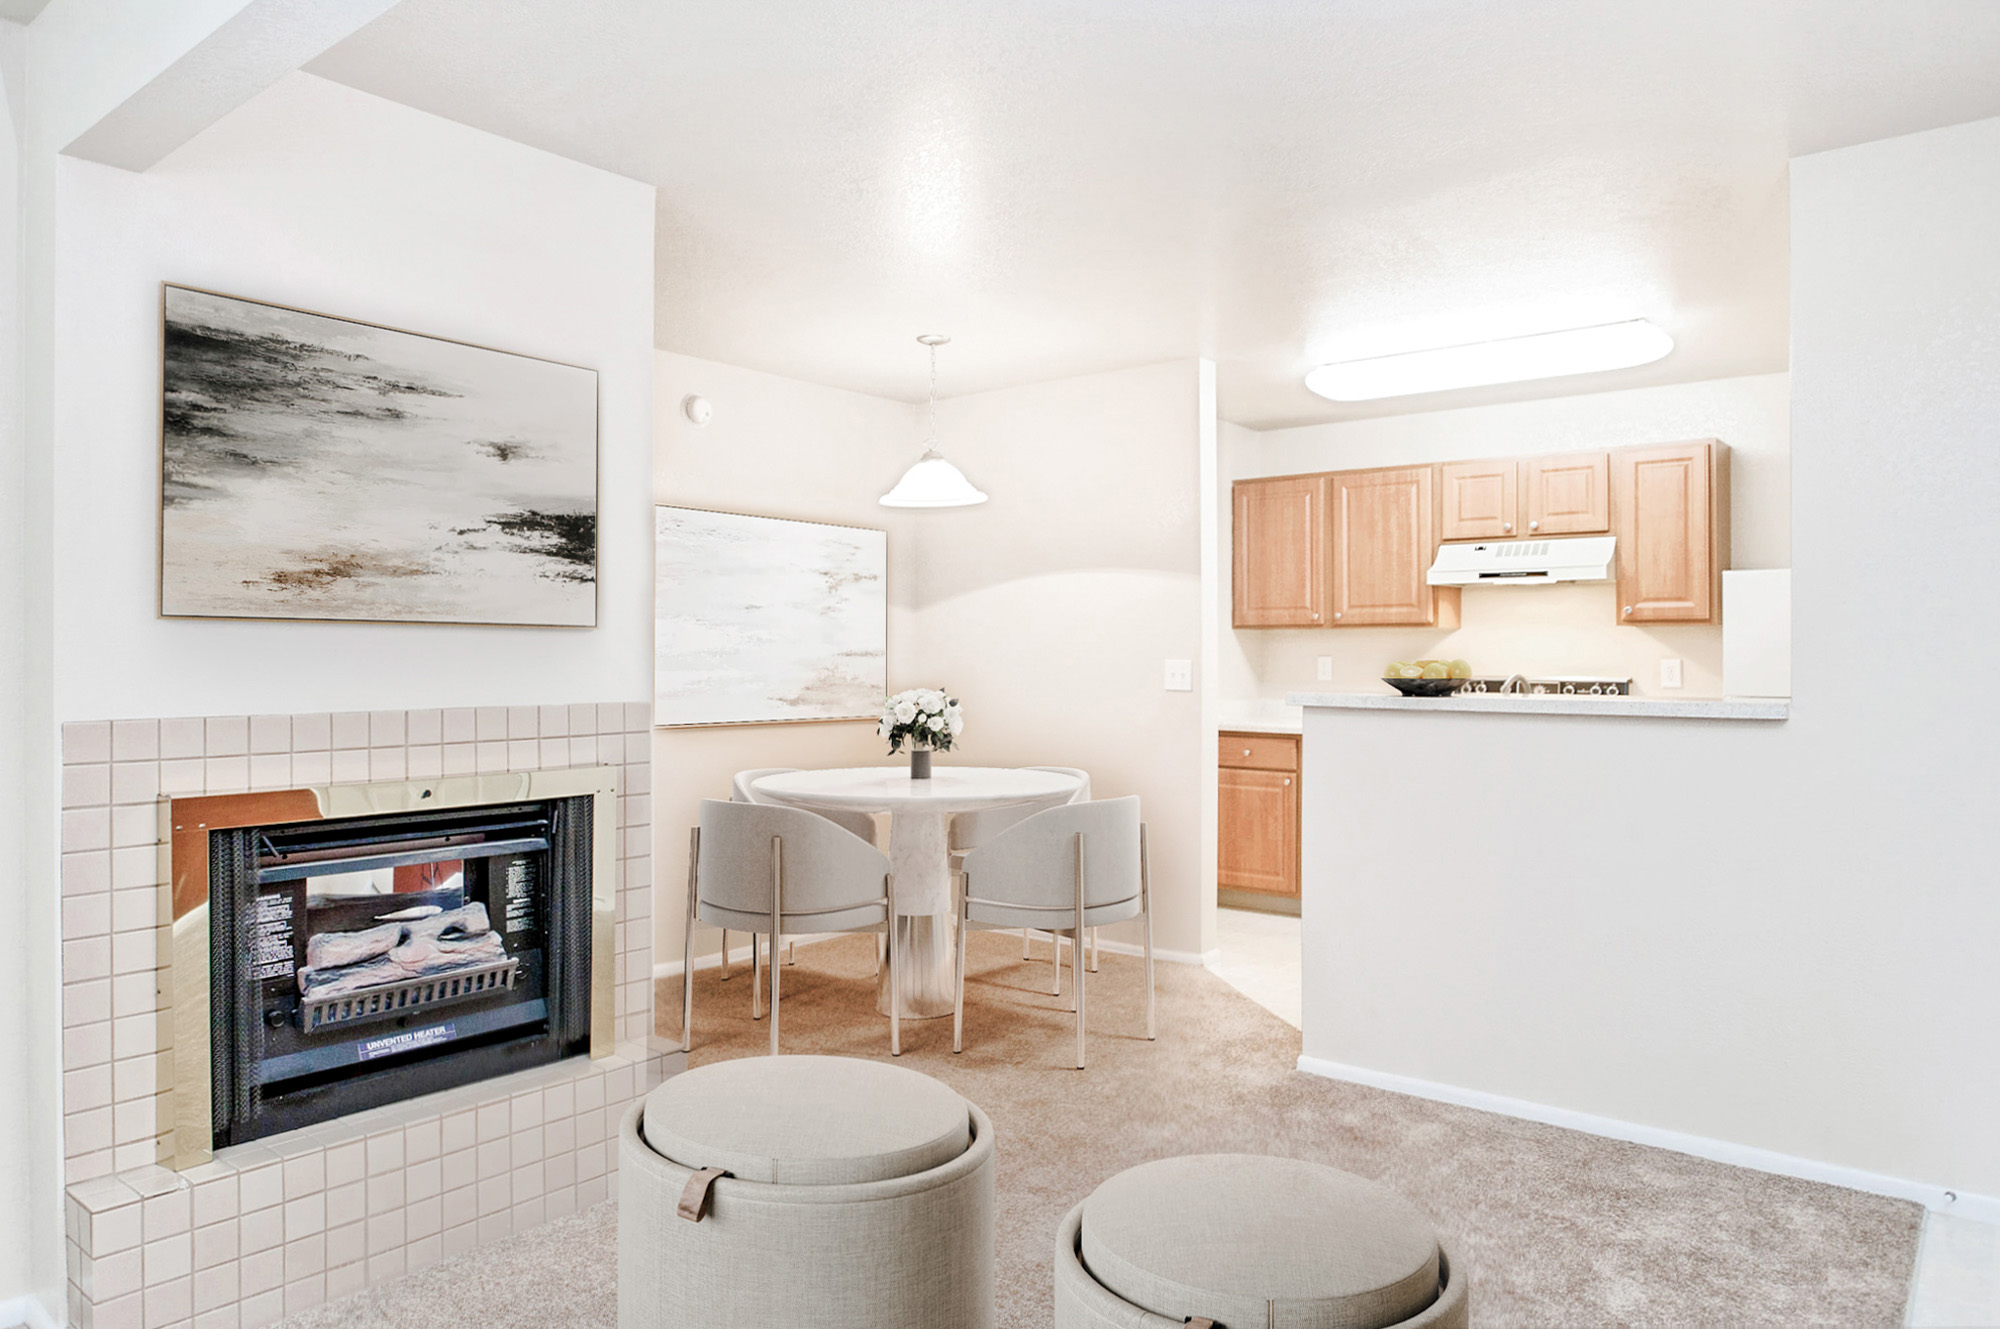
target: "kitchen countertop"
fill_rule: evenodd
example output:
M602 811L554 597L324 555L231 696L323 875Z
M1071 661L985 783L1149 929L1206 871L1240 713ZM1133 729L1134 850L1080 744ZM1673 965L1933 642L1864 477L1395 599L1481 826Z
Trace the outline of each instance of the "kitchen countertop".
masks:
M1782 721L1789 717L1789 701L1780 699L1667 699L1648 697L1502 694L1461 694L1431 698L1413 698L1394 693L1318 693L1298 692L1287 695L1287 705L1314 708L1567 716L1580 715L1616 717Z
M1221 703L1217 721L1218 731L1299 735L1302 731L1302 713L1297 706L1270 700L1232 700Z

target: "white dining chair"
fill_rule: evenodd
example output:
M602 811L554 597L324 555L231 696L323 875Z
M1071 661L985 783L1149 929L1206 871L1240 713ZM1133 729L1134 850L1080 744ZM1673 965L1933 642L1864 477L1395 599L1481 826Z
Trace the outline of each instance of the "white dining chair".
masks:
M806 811L774 805L705 799L700 802L699 824L691 831L684 954L683 1051L692 1050L693 930L697 923L743 931L770 938L770 1052L778 1054L780 975L775 939L788 932L865 932L886 934L891 1000L890 1038L892 1055L900 1055L900 968L893 939L894 881L887 857L872 845L826 819ZM759 971L752 967L753 1016L757 1011Z
M1146 1038L1155 1038L1155 1021L1149 869L1145 826L1140 820L1137 796L1065 805L1032 815L966 854L955 882L958 919L953 1051L962 1049L967 932L973 929L1032 927L1071 938L1078 1069L1084 1068L1087 999L1082 940L1085 929L1141 917L1146 991Z
M1090 774L1081 768L1054 766L1031 766L1024 769L1060 774L1076 778L1080 785L1068 796L1055 796L1003 807L969 811L953 817L950 829L950 849L956 858L1013 825L1047 808L1091 801ZM1061 949L1061 938L1052 934L1052 994L1059 994ZM1033 929L1022 928L1023 961L1032 959L1031 940ZM1090 968L1094 973L1098 967L1097 938L1093 927L1090 938Z
M782 805L771 799L759 796L754 789L755 782L765 776L792 773L800 768L753 768L736 772L732 782L732 802L771 805ZM871 844L879 845L877 822L869 813L832 810L804 809L839 825ZM730 978L729 964L728 932L726 928L722 933L721 982ZM759 963L757 935L752 933L751 968L756 969ZM787 942L786 963L795 962L795 948Z

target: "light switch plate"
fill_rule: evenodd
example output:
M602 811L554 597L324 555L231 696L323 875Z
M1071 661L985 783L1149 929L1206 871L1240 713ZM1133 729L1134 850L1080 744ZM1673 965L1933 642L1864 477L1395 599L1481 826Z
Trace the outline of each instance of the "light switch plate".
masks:
M1677 689L1682 687L1682 660L1678 658L1662 658L1660 662L1660 686L1665 689Z
M1331 681L1333 677L1333 658L1329 656L1321 656L1316 658L1316 677L1318 681Z
M1165 663L1164 676L1164 686L1167 691L1192 691L1192 661L1187 659L1167 659Z

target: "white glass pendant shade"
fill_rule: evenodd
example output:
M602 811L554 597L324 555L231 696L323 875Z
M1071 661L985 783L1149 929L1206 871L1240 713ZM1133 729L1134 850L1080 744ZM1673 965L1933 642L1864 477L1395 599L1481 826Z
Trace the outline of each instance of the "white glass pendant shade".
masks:
M936 347L949 343L949 338L940 334L926 334L916 339L930 351L930 390L926 448L919 460L908 469L891 491L880 498L879 505L900 508L946 508L970 506L985 502L989 496L973 486L959 470L936 450Z
M956 466L934 451L926 451L920 459L907 470L895 486L879 500L881 506L908 508L939 508L969 506L987 501L988 495L974 487Z
M1325 365L1306 375L1306 388L1334 401L1349 402L1558 377L1638 366L1656 361L1672 351L1674 342L1667 332L1644 319Z

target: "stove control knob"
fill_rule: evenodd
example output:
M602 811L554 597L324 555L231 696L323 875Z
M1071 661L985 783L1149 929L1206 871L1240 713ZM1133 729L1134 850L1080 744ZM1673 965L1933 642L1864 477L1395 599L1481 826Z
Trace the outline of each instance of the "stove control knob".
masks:
M274 1007L266 1010L264 1014L265 1023L269 1028L276 1029L283 1027L289 1020L288 1012L280 1007Z

